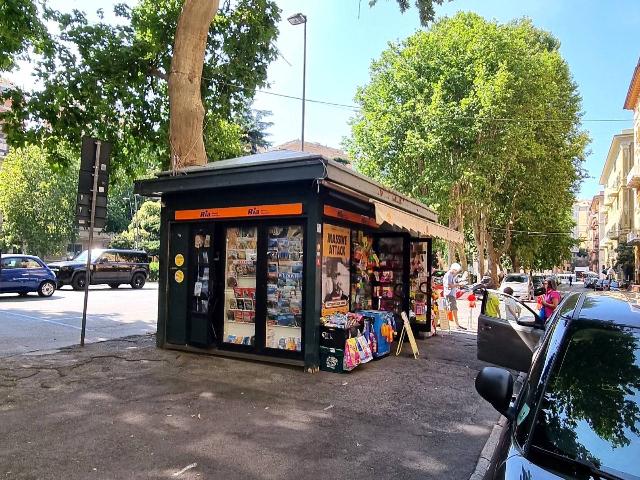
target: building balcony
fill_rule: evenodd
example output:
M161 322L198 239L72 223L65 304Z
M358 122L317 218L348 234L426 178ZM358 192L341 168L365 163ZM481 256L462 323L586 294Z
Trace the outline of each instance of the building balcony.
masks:
M604 205L607 206L611 206L613 203L615 195L612 189L608 187L606 189L605 187L604 200Z
M627 235L627 244L632 245L640 245L640 231L636 230L631 230Z
M640 189L640 165L637 164L632 167L628 174L626 179L626 183L627 187L631 188Z

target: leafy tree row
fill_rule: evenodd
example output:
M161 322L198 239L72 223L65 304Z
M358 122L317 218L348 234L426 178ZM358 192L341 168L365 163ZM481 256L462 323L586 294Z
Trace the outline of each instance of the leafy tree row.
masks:
M570 255L571 207L584 172L582 166L588 138L580 126L581 100L567 64L560 54L558 40L526 19L503 24L467 12L437 21L428 31L420 31L401 42L392 44L371 66L371 79L355 96L362 110L352 121L352 135L346 145L359 170L433 206L452 228L471 231L481 261L487 256L493 276L502 258L518 258L524 267L551 267ZM466 262L464 251L460 248L457 254Z

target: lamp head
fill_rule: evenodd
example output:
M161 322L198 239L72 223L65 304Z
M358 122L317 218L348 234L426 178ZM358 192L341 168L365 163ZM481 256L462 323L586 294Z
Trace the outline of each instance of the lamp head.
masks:
M307 18L304 14L300 13L296 13L288 18L289 23L293 25L298 25L306 23L307 19Z

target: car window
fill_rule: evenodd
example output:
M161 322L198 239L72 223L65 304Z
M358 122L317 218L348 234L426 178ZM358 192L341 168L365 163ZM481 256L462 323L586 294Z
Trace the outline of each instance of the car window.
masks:
M526 381L523 386L519 396L519 401L516 406L517 416L516 414L515 436L516 440L522 448L525 444L530 431L534 414L531 410L535 402L536 394L536 389L545 366L545 358L549 349L556 349L561 339L556 336L554 342L552 342L555 331L558 327L558 322L555 322L547 329L543 338L540 343L540 347L535 350L532 357L531 368Z
M117 256L115 252L107 251L101 255L99 260L103 262L117 262L118 260Z
M17 257L12 257L10 258L2 258L1 263L2 269L9 269L22 268L21 263L21 259Z
M130 263L135 262L134 255L130 253L126 252L118 252L118 261L125 263Z
M85 263L87 260L87 254L88 256L87 250L83 250L79 255L74 258L74 261ZM92 249L91 254L91 261L93 261L100 257L103 251L102 249Z
M24 267L22 268L33 269L38 269L43 268L41 264L35 260L33 259L26 259L23 263Z
M609 326L580 328L573 332L563 357L557 360L548 381L535 422L531 444L532 448L550 452L570 459L592 464L600 470L622 476L620 472L633 476L640 476L640 389L640 330L636 328Z
M504 282L523 283L528 283L528 276L524 275L513 274L505 275Z
M526 323L533 323L535 320L534 312L514 298L508 295L495 291L488 291L486 300L484 303L484 315L495 318L499 318L511 321L518 321Z
M571 317L575 308L580 297L580 293L575 293L569 295L561 300L556 310L558 315L566 317Z

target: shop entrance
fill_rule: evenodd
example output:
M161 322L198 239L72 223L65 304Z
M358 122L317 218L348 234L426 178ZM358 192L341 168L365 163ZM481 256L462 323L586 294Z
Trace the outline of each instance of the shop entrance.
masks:
M168 301L167 341L174 344L186 344L204 348L214 348L248 353L267 354L290 358L300 358L303 352L303 297L304 221L247 220L243 221L212 221L193 223L172 223L170 227L170 255Z

